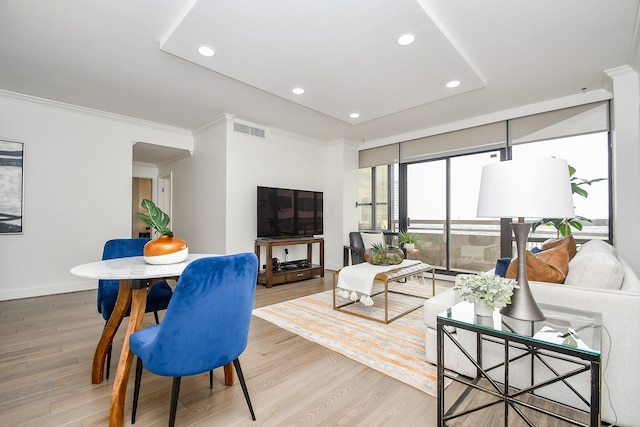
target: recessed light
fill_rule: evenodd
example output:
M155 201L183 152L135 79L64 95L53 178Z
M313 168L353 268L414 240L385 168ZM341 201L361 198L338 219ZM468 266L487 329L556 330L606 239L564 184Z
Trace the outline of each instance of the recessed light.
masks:
M215 52L211 47L207 46L200 46L198 49L198 51L201 55L206 57L210 57L214 56Z
M295 88L292 90L292 94L293 93L297 95L300 95L304 93L305 92L303 88L301 88L297 87L299 88Z
M350 114L351 119L352 118L355 119L360 117L360 114L358 113L354 113L356 112Z
M451 80L453 81L449 81L446 85L447 88L455 88L459 86L461 82L457 80Z
M400 45L404 46L412 44L415 40L415 35L411 34L405 34L401 36L397 39L397 43Z

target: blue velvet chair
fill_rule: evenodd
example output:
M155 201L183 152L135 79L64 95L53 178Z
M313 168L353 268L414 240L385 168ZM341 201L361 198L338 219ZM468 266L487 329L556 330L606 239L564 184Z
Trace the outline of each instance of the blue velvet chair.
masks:
M212 370L232 362L234 366L253 420L256 420L238 357L247 345L249 329L254 300L258 267L258 258L253 252L223 256L203 258L190 263L181 275L162 323L137 331L130 336L130 349L137 357L132 414L132 424L135 420L143 366L157 375L173 377L169 425L174 426L181 377L199 374L209 371L211 388Z
M120 258L134 256L143 256L144 245L151 239L147 238L131 238L129 239L113 239L106 242L104 246L102 260ZM97 303L98 311L107 323L114 309L119 289L119 280L99 280L98 284ZM146 313L153 312L156 323L159 323L158 311L166 309L172 296L172 290L166 281L162 281L153 285L147 297ZM112 347L110 346L107 352L106 371L106 378L109 378Z

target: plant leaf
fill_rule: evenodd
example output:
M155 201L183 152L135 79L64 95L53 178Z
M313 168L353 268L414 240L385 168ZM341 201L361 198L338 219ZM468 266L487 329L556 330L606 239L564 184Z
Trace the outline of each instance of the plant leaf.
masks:
M142 207L147 210L147 214L137 212L139 218L148 226L154 228L161 235L166 235L173 238L173 234L169 228L168 225L170 221L170 217L153 203L151 200L145 199L140 203Z

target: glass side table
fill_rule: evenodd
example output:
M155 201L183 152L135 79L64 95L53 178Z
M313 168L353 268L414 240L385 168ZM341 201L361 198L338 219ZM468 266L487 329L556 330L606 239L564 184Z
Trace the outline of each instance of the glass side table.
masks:
M595 427L600 425L601 337L602 322L600 313L596 313L543 304L538 304L547 320L534 322L518 320L502 315L496 310L492 316L477 316L472 303L461 302L437 316L438 408L438 426L447 426L448 421L497 405L503 405L504 426L509 426L509 416L512 412L529 426L537 425L525 413L524 408L556 418L574 425ZM587 410L579 409L575 411L588 414L588 425L535 404L547 399L526 399L532 395L541 396L545 387L564 383L567 393L573 393ZM477 374L473 379L449 373L445 370L445 339L450 340L476 368ZM504 357L499 363L484 367L482 347L489 342L504 349ZM464 392L449 406L445 405L445 378L467 385ZM451 327L475 333L476 341L475 352L464 349ZM526 363L526 385L517 387L510 383L513 373L508 372L511 365L519 362L518 373L522 377L522 364ZM490 395L489 402L461 409L462 403L475 391ZM583 396L572 384L572 378L581 374L589 376L589 396ZM560 362L571 369L560 371L553 366ZM537 371L545 369L544 375ZM552 403L567 406L557 402Z

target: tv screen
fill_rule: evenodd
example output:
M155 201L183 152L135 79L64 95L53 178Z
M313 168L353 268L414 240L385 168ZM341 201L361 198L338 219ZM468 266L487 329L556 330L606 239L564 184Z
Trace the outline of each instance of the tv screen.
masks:
M288 189L257 186L257 237L262 238L295 237L307 237L323 233L323 192Z

